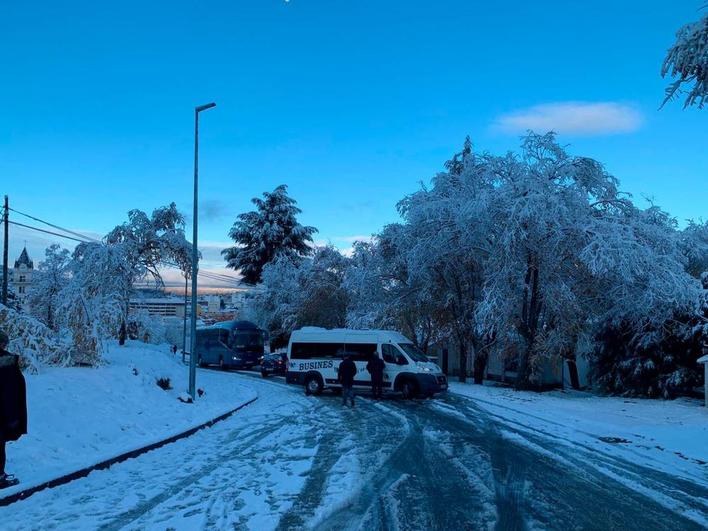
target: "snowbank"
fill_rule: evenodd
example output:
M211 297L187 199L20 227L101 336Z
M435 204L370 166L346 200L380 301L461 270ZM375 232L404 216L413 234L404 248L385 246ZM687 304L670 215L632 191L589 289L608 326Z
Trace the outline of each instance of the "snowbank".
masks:
M255 397L256 393L231 374L208 370L197 370L197 386L206 392L195 404L185 404L178 400L188 386L188 368L181 363L181 357L172 355L167 345L157 346L132 341L121 347L114 342L108 345L105 365L98 368L48 368L37 374L26 374L28 397L28 434L15 443L9 443L7 471L19 477L22 483L17 487L1 491L4 496L156 442L190 429L231 410ZM156 379L170 377L172 389L164 390L157 386Z
M587 393L572 391L542 393L520 392L507 388L450 382L450 391L472 398L477 405L507 424L532 430L537 430L570 443L580 443L600 452L621 456L632 461L708 485L708 411L699 400L679 399L671 401L601 397Z

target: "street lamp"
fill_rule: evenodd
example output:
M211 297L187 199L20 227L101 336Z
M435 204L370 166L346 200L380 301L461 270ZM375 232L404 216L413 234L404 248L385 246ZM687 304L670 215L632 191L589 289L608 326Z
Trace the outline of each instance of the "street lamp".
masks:
M195 107L195 140L194 163L194 194L193 217L192 270L191 314L190 331L190 355L189 378L189 393L194 401L196 398L196 360L197 356L196 349L196 324L197 290L198 254L198 139L199 113L217 106L213 102Z

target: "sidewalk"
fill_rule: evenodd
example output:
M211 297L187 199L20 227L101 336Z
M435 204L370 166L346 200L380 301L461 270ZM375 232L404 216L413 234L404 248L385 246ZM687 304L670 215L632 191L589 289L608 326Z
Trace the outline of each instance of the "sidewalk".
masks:
M193 404L182 403L177 399L187 387L188 373L179 356L172 356L167 345L157 346L130 341L123 348L112 342L106 357L106 364L98 368L50 368L37 375L26 375L28 392L28 434L15 443L7 444L7 471L22 480L18 486L0 491L0 498L6 498L20 492L96 466L141 453L144 449L163 445L164 441L179 437L230 413L257 398L257 393L227 373L200 369L197 374L197 387L206 393ZM156 378L170 377L172 389L166 391L157 386Z

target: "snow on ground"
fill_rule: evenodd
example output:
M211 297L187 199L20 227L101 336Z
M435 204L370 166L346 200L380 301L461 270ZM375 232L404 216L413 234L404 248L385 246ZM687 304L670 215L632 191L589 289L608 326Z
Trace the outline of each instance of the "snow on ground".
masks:
M449 390L473 399L478 406L491 414L502 423L538 434L542 432L566 441L583 444L595 451L618 456L708 486L708 411L699 400L682 399L670 401L598 396L583 392L571 391L540 393L515 391L509 388L451 382Z
M198 370L196 386L206 393L193 404L179 402L178 396L185 393L188 383L188 368L181 363L181 357L172 355L167 345L157 346L130 341L122 348L115 342L109 344L104 365L97 368L48 368L36 375L26 374L28 397L28 434L15 443L9 443L7 471L20 477L21 485L1 492L4 496L178 434L229 411L255 397L256 393L227 374L215 371ZM162 377L170 378L172 389L166 391L157 386L156 379Z

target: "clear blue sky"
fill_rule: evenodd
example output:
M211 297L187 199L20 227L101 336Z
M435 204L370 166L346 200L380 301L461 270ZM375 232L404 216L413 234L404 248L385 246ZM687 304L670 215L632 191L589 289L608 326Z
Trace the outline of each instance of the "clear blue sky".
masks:
M0 19L0 193L8 193L15 207L73 229L103 233L124 219L130 208L150 209L174 200L185 212L191 208L193 107L214 100L219 106L202 116L201 195L205 205L200 240L214 243L207 255L209 268L221 265L215 252L237 214L249 208L249 198L285 182L303 210L301 222L319 227L319 237L345 249L351 237L371 234L396 218L395 202L430 178L469 133L477 149L501 152L518 146L518 129L536 123L553 125L573 152L598 158L636 198L649 196L679 219L708 217L708 110L683 109L678 101L658 111L666 82L658 76L662 60L678 26L698 18L701 0L657 1L521 1L493 2L449 1L227 0L198 2L4 2ZM27 237L16 231L11 239L13 257ZM575 112L591 116L578 120Z

